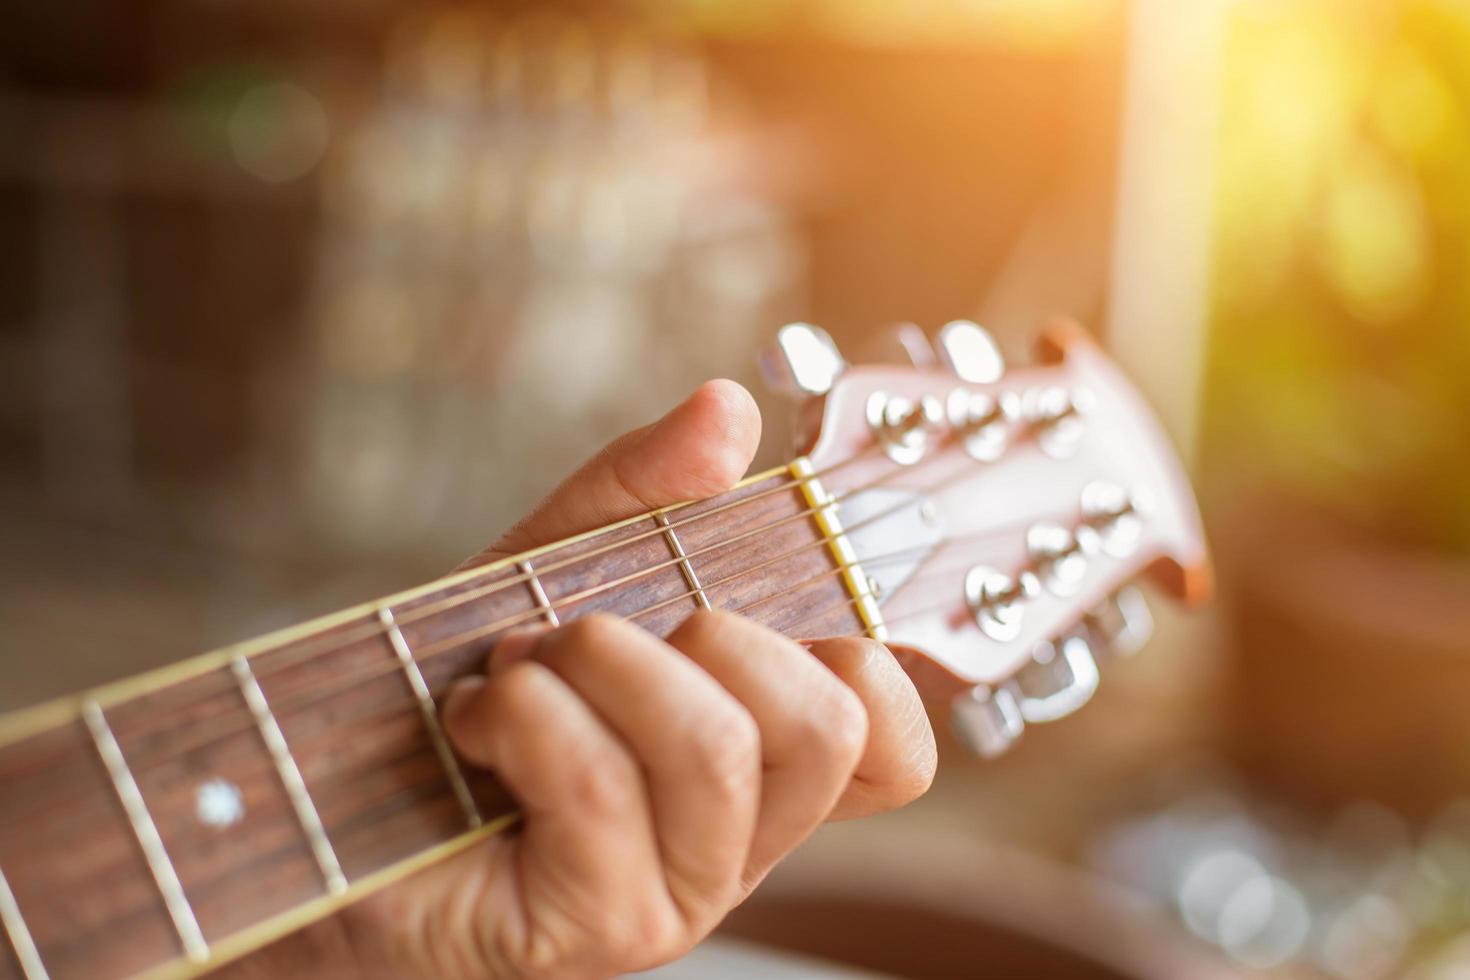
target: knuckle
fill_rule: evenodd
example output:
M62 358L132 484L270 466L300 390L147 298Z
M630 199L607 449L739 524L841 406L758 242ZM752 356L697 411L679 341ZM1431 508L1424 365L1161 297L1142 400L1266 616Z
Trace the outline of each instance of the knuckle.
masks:
M610 818L625 813L636 804L642 792L639 776L626 761L610 753L584 748L575 758L568 760L568 777L572 794L590 814Z
M758 773L760 758L760 739L758 726L748 711L735 705L715 719L701 725L692 733L691 747L697 757L699 767L710 779L717 791L731 798L745 794Z
M624 813L634 804L634 793L639 792L637 776L616 758L606 757L600 752L585 751L569 764L573 768L568 777L573 795L592 814L611 816Z
M689 944L685 934L686 930L679 915L665 903L648 902L641 908L630 909L627 913L610 918L607 922L601 941L621 971L644 969L664 963L682 953Z

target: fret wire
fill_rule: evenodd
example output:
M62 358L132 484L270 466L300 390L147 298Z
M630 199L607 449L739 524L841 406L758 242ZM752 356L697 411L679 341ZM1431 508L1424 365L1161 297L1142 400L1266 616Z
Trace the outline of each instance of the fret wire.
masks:
M522 573L539 610L538 615L542 615L552 627L558 627L560 623L560 618L548 596L540 579L533 570L533 566L529 560L518 561L516 566Z
M130 823L187 956L191 961L202 962L209 957L209 948L139 787L100 705L93 700L83 705L82 715Z
M466 782L462 769L443 731L433 698L419 666L389 606L380 606L378 615L386 630L391 645L400 662L412 689L433 746L450 783L452 790L462 809L471 828L482 826L483 819Z
M284 735L246 658L238 655L231 664L244 697L275 765L299 822L307 836L309 846L322 874L328 891L335 894L346 890L347 882L297 763L288 746Z
M663 529L668 545L677 558L685 580L697 602L704 609L709 611L712 607L697 575L688 559L684 548L668 518L665 510L654 512L654 519Z
M25 980L48 980L48 975L29 929L22 914L15 896L4 874L0 868L0 922L9 938Z

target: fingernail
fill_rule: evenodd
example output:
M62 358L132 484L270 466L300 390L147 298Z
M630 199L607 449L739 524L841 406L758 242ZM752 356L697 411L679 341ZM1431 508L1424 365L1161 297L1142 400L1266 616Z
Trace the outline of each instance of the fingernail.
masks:
M494 670L530 657L539 643L550 630L549 626L542 625L511 630L501 637L489 655L488 668Z

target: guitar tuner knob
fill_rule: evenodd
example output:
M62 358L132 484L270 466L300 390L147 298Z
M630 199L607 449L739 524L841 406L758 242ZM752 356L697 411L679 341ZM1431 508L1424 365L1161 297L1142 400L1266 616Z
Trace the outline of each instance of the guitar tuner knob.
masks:
M1146 599L1138 588L1128 585L1087 613L1083 619L1083 626L1096 645L1111 655L1125 657L1133 655L1146 645L1153 633L1154 621Z
M1056 642L1041 643L1033 652L1032 659L1019 669L1004 686L1014 697L1023 719L1028 723L1043 723L1057 720L1074 712L1085 704L1095 694L1100 678L1097 665L1088 642L1080 636L1073 635Z
M790 323L778 330L774 348L763 353L760 359L761 372L768 387L774 391L791 397L800 398L827 394L848 366L831 337L823 328L805 323Z
M1032 571L1024 571L1015 578L988 566L974 566L967 572L964 582L966 600L978 627L990 639L1000 642L1010 642L1020 634L1025 609L1024 602L1040 593L1040 581Z
M959 378L973 384L988 384L998 381L1004 375L1005 363L998 346L987 330L970 320L955 320L943 326L937 336L939 349L945 362Z
M902 465L910 465L919 461L927 450L933 435L945 422L943 411L937 399L926 395L916 402L905 397L876 392L869 397L866 407L866 415L870 427L889 458Z
M1152 497L1145 491L1141 490L1131 493L1119 485L1104 481L1094 481L1083 488L1080 500L1080 507L1083 518L1076 535L1084 542L1084 548L1098 550L1112 557L1123 558L1130 556L1137 547L1142 534L1143 520L1152 510Z
M1086 576L1088 561L1081 545L1072 531L1058 524L1042 521L1029 527L1026 538L1027 549L1036 565L1041 580L1048 590L1057 596L1066 597L1076 593Z
M950 425L971 457L984 462L994 461L1003 455L1009 442L1012 425L1019 416L1019 398L1013 393L1007 392L998 396L957 387L947 396L946 413Z
M1082 388L1070 391L1060 386L1040 386L1023 392L1021 412L1036 433L1042 451L1055 458L1067 458L1076 453L1085 430L1085 417L1093 411L1095 398L1090 389Z
M1012 693L1008 690L981 684L956 696L951 703L950 720L952 729L963 744L976 755L982 758L994 758L1006 752L1020 737L1024 730L1024 719Z

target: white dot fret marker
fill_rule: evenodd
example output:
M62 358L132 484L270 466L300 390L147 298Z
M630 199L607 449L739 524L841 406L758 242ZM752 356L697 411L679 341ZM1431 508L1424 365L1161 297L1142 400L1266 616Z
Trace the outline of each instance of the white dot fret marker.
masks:
M201 823L214 828L223 828L231 826L243 819L245 811L243 795L237 786L223 778L213 778L201 784L196 790L195 813Z

